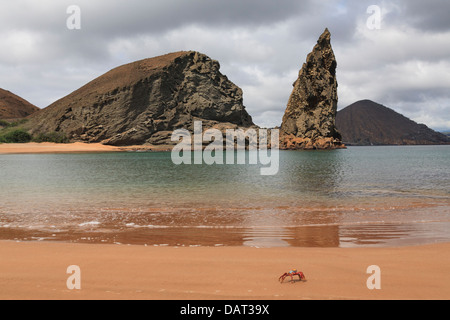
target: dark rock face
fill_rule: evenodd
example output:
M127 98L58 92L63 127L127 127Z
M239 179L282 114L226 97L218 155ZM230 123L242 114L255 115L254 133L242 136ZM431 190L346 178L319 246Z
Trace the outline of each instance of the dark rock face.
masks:
M388 108L382 105L369 100L363 100L354 103L341 110L337 113L336 124L342 134L343 140L346 144L357 145L418 145L441 144L450 144L450 139L443 134L434 131L423 124L419 124Z
M175 144L170 140L173 130L183 128L193 131L193 121L201 120L205 129L222 124L229 128L254 126L252 120L243 105L243 91L219 72L220 64L199 52L178 52L143 60L121 66L112 70L32 116L27 126L33 133L46 132L64 132L72 141L97 142L114 145L153 144Z
M24 118L40 110L39 108L33 105L24 99L6 90L0 89L0 119L5 120L10 120Z
M341 137L335 126L335 119L338 101L336 71L337 63L330 42L330 33L327 28L319 39L313 50L308 56L299 73L298 78L293 85L294 87L288 102L287 106L283 119L280 132L280 148L285 149L330 149L344 147L340 141Z

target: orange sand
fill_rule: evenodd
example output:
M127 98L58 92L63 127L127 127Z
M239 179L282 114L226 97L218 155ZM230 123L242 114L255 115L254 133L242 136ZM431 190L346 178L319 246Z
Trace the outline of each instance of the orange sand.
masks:
M146 151L150 150L155 151L164 151L170 148L166 146L134 146L120 147L104 145L99 143L88 144L90 143L75 142L77 143L60 144L52 143L32 143L0 144L0 154L18 154L41 153L73 153L96 152L107 152L130 151L142 150Z
M174 300L186 299L201 300L220 300L247 299L251 300L334 299L450 299L450 243L396 248L264 248L236 247L157 247L91 244L75 244L65 243L0 241L0 299L141 299ZM65 284L69 276L66 272L69 265L78 265L81 270L81 290L69 290ZM369 276L366 272L369 265L378 265L381 270L381 289L368 290L366 283ZM276 279L291 268L298 268L306 274L307 282L281 283Z

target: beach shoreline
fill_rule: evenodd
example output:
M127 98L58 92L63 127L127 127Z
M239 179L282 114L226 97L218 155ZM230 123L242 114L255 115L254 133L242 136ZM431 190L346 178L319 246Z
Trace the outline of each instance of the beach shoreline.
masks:
M48 142L38 143L29 142L31 143L8 143L0 144L0 155L5 154L47 154L70 153L87 153L110 152L121 152L144 151L170 151L172 146L162 145L157 146L153 145L119 146L106 145L99 143L92 143L76 142L64 144L52 143Z
M243 247L166 247L126 245L0 241L0 299L5 300L23 299L28 300L44 299L53 300L67 299L134 300L138 299L159 300L333 300L385 299L390 300L406 299L433 300L450 299L450 243L403 247L363 248L321 248L315 247L303 248L293 247L265 248ZM306 281L290 283L286 280L282 284L278 282L278 277L294 267L305 273ZM71 275L66 270L71 265L79 266L81 289L68 289L66 282ZM373 265L380 267L380 289L369 289L367 283L372 274L366 271Z

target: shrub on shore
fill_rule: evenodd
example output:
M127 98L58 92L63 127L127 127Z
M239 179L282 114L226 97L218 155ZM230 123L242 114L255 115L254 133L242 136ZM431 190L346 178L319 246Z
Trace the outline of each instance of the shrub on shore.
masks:
M17 121L11 122L4 120L0 120L0 143L20 143L35 142L39 143L43 142L64 143L68 143L69 140L64 133L59 132L41 133L35 136L33 136L24 129L19 126L24 123L28 120L26 119L22 119Z
M4 120L0 120L0 127L9 127L10 125L10 123L9 122Z
M64 133L58 132L53 132L49 133L41 133L34 137L32 139L33 142L37 142L39 143L44 142L63 143L68 143L69 139L66 137Z
M32 140L32 136L26 131L22 129L14 129L16 130L9 131L1 135L0 136L0 143L26 143L31 141Z

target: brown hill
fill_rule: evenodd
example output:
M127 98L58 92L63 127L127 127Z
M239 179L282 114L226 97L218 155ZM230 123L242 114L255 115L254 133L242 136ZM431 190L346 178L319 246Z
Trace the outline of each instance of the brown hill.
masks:
M339 111L336 118L336 125L342 136L344 143L348 145L417 145L440 144L446 144L450 143L450 139L444 135L434 131L423 124L419 124L392 110L382 105L369 100L363 100L354 103Z
M242 90L235 85L219 72L220 64L201 53L190 51L173 53L124 65L110 71L30 117L27 127L33 133L63 132L70 140L90 142L99 142L112 145L151 144L174 144L170 140L172 131L181 128L193 130L193 121L202 119L204 128L216 126L224 127L253 126L252 119L243 106Z
M13 120L23 118L40 110L39 108L33 105L24 99L14 94L9 91L2 89L0 89L0 119L5 120Z

